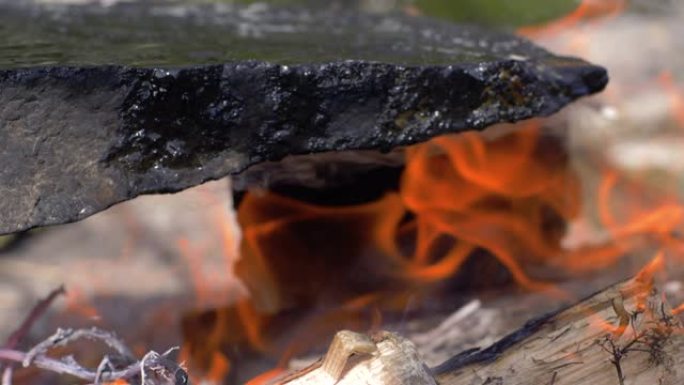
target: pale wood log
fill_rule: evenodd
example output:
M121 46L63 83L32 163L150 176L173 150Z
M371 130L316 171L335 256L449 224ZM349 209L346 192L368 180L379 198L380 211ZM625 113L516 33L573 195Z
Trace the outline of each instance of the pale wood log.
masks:
M440 385L526 385L530 384L551 385L665 385L684 384L684 339L680 322L673 315L661 292L649 281L645 282L637 278L608 288L567 309L529 323L524 327L485 350L465 353L455 357L434 369L435 377Z
M324 359L301 371L294 373L286 378L272 383L272 385L436 385L435 381L428 369L418 355L415 345L409 341L393 333L382 332L372 337L348 331L340 331L334 338L329 350Z
M566 309L530 322L522 328L486 349L468 351L454 357L431 371L426 369L413 344L397 335L385 332L373 338L347 331L341 332L336 336L325 358L310 367L272 383L276 385L337 385L360 384L387 385L421 385L425 384L454 385L660 385L684 384L684 334L679 320L673 316L669 305L664 301L662 293L650 282L637 278L608 288Z

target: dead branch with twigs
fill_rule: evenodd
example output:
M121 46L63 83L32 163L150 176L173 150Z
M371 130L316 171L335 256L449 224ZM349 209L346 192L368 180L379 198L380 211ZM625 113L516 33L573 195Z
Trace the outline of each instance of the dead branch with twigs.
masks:
M51 336L37 344L27 351L18 350L18 346L28 333L35 322L40 318L55 299L66 292L62 286L37 304L17 329L0 348L0 368L2 372L1 385L11 385L15 369L19 364L23 367L34 367L64 375L68 375L82 380L92 385L98 385L123 380L132 385L186 385L189 377L182 367L168 357L177 349L173 348L161 354L151 351L138 360L124 342L113 333L96 328L84 329L59 329ZM80 364L72 355L55 358L47 355L53 348L66 346L80 340L100 341L114 352L104 356L96 369L88 368Z
M648 362L653 366L664 365L672 365L672 362L666 362L669 358L666 348L668 340L675 331L678 323L662 303L659 309L653 309L654 313L645 327L641 327L637 326L644 310L638 309L631 313L627 313L629 317L629 325L632 331L632 337L621 344L616 337L615 333L607 334L601 339L595 340L597 344L613 358L608 359L615 368L619 385L625 385L626 379L623 368L623 361L630 354L634 352L648 353L649 357Z

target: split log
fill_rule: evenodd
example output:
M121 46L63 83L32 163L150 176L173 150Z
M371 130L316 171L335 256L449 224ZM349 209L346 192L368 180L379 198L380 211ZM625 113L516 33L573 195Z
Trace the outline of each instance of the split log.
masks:
M684 384L684 337L681 323L673 315L661 292L650 281L636 278L608 288L568 308L529 322L525 326L486 349L465 351L428 372L416 352L415 345L391 333L383 333L378 337L367 337L346 331L337 334L325 358L309 367L272 383L273 385L336 384L420 385L425 384L452 385L516 385L529 384L552 385L577 385Z
M397 385L401 384L424 385L437 385L426 365L420 359L415 345L409 341L393 333L383 332L371 337L349 331L341 331L335 336L325 357L308 368L293 374L281 380L274 381L271 385L349 385L356 384L379 385Z
M501 340L485 350L466 352L455 357L433 370L438 383L444 385L479 384L500 385L535 384L565 385L588 384L598 385L655 384L680 384L684 379L684 371L679 368L684 361L684 339L681 334L681 324L673 315L661 292L651 283L637 278L606 289L567 309L528 323L521 329Z

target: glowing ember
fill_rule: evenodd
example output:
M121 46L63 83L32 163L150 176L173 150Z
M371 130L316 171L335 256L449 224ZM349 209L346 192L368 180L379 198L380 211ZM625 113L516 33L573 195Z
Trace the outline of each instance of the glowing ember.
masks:
M268 384L272 380L283 374L285 371L282 369L277 368L266 372L254 378L244 385L259 385Z

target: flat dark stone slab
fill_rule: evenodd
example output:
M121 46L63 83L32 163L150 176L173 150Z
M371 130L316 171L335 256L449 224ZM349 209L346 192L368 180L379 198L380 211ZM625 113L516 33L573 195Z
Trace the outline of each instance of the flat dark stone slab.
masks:
M124 4L111 7L77 6L44 6L0 0L0 164L0 233L10 233L35 227L78 220L143 193L174 192L209 180L240 172L249 166L288 155L352 149L387 149L422 141L438 134L483 128L495 123L551 114L574 99L601 90L608 80L605 70L577 59L554 56L525 40L487 30L398 15L380 16L302 10L220 6L159 6Z

